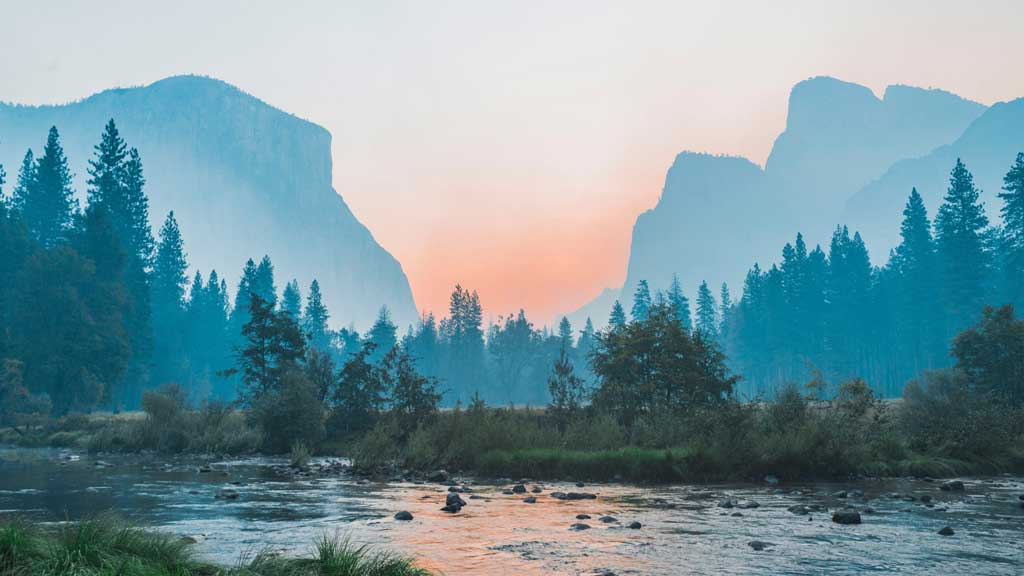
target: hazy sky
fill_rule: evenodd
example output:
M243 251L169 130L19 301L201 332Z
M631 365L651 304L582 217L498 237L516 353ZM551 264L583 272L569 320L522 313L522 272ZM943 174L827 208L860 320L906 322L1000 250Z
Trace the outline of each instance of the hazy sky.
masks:
M67 102L110 87L146 84L172 74L193 73L221 78L278 107L327 127L333 135L334 184L358 216L403 264L420 308L443 309L455 281L478 290L490 315L524 308L540 320L585 303L605 286L618 286L624 278L632 223L639 212L654 205L673 156L682 149L741 155L763 164L775 136L784 128L787 94L793 84L812 75L831 75L881 91L891 83L943 88L987 104L1024 95L1024 74L1020 73L1022 5L1021 1L691 2L486 2L337 2L33 2L0 0L0 100L34 104Z

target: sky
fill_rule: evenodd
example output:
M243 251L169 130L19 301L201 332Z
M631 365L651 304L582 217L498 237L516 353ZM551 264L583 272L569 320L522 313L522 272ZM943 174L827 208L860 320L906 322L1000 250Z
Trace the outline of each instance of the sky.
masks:
M444 313L454 283L477 290L491 317L523 309L541 323L583 305L606 287L619 287L624 280L632 225L637 215L657 202L666 172L677 152L685 150L744 156L762 165L785 123L788 92L797 81L823 74L866 85L880 95L889 83L941 88L986 104L1024 96L1024 76L1009 65L1021 55L1020 28L1024 4L1016 0L975 1L738 2L468 1L114 2L0 0L0 100L28 104L64 103L113 87L144 85L174 74L203 74L225 80L279 108L322 125L333 134L334 186L378 241L402 262L419 307Z

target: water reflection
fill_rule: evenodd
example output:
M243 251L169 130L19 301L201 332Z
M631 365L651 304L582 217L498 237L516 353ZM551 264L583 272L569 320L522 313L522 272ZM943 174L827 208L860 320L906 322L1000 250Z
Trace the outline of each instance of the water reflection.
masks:
M432 485L361 483L344 477L291 479L274 473L267 459L209 461L147 457L76 457L63 451L0 449L0 510L23 512L50 521L81 518L110 508L140 523L196 538L200 555L225 564L264 548L288 554L308 553L314 537L339 530L357 543L382 544L417 556L421 565L453 574L848 574L873 573L1024 574L1024 513L1017 495L1024 494L1021 478L970 479L965 493L940 491L935 483L903 479L852 484L787 485L782 489L745 485L644 487L605 485L581 487L541 483L542 494L503 494L503 486L474 485L472 493L462 494L469 504L457 515L441 512L447 487ZM813 511L817 505L827 510L850 505L862 510L864 524L851 526L834 525L826 511ZM585 490L599 494L596 500L557 500L549 495L555 491ZM755 501L758 507L721 508L722 500ZM416 518L410 522L394 521L392 514L407 509ZM236 490L237 500L217 499L219 490ZM943 538L937 531L948 524L956 535ZM834 494L840 490L860 490L843 499ZM569 530L577 521L591 527L585 531ZM812 510L805 513L790 512L801 504ZM627 528L632 521L641 523L641 529ZM522 501L532 495L537 503Z

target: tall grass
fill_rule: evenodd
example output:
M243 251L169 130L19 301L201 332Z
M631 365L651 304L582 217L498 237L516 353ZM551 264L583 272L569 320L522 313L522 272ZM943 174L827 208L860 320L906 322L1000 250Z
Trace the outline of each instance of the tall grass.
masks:
M287 558L264 553L231 567L217 566L195 560L186 541L164 534L141 530L109 516L102 517L48 529L20 520L0 521L0 574L7 576L327 576L426 576L430 572L416 567L410 558L353 545L343 538L324 536L315 542L314 555L308 558Z

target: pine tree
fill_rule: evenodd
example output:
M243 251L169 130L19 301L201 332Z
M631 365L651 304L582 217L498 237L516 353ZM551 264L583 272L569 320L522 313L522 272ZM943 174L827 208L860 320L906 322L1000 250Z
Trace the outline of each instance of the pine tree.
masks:
M561 346L572 356L571 352L573 351L574 341L572 327L567 317L563 316L559 322L558 337Z
M616 300L613 305L609 320L609 325L611 329L625 328L627 322L624 310L620 302Z
M703 281L699 287L697 301L696 326L698 331L706 338L716 339L718 335L717 309L716 311L717 306L714 297L709 288L706 281Z
M31 236L45 248L50 248L67 239L74 216L78 210L77 202L74 198L71 186L72 178L56 127L50 127L43 155L36 161L31 173L25 174L25 188L19 187L15 203L18 208Z
M979 316L986 297L986 276L988 264L988 255L985 249L983 232L988 225L988 219L979 198L981 192L974 186L973 177L959 158L950 176L949 188L935 220L937 250L943 273L943 300L948 320L946 328L947 339L968 325Z
M723 282L720 291L720 307L719 332L722 342L726 342L729 331L729 324L731 320L733 302L732 304L731 295L727 283Z
M941 355L942 340L936 337L935 325L941 320L936 315L934 303L936 266L935 255L935 245L927 212L920 194L913 188L906 204L901 225L901 242L894 251L889 265L896 274L896 326L899 331L898 347L912 368L908 376L916 375L926 369L935 367Z
M631 316L634 321L641 321L646 319L652 304L652 299L650 290L646 280L640 280L634 295L633 305L631 311Z
M374 345L374 349L370 355L369 361L374 364L379 364L383 359L387 355L394 349L397 343L396 337L397 331L396 325L392 322L390 312L386 306L382 306L378 312L378 316L368 335L368 341Z
M241 336L241 329L249 320L249 308L248 303L258 283L257 276L257 269L256 265L252 259L248 259L244 266L234 300L234 306L231 313L230 319L232 340L237 341Z
M302 308L301 295L298 282L294 279L286 284L285 288L282 295L281 310L295 319L300 319Z
M99 144L94 147L95 157L89 160L88 205L102 208L113 218L125 215L127 206L124 182L125 161L127 157L127 146L120 136L112 118L106 125Z
M677 275L673 273L673 278L667 294L667 302L678 320L682 323L683 327L686 331L692 330L692 325L691 312L688 298L684 295Z
M124 189L125 199L125 233L130 251L139 261L144 268L150 264L155 244L149 221L149 202L144 190L145 184L142 162L137 149L131 148L124 166L122 185Z
M274 280L274 267L269 257L266 254L262 259L257 267L254 281L251 288L252 293L257 295L272 308L275 308L277 304L277 295L276 286Z
M1003 248L1005 263L1003 281L1005 298L1019 310L1024 310L1024 153L1018 153L1015 163L1004 177L1003 192L998 194L1003 203L1001 210L1003 225Z
M185 363L185 345L183 336L185 316L185 289L188 281L186 275L188 265L179 227L172 211L168 215L159 233L160 239L154 260L152 276L152 313L154 337L154 380L159 383L175 380L181 382Z
M305 309L302 316L301 326L309 339L312 347L321 351L327 351L330 346L330 333L328 325L329 315L327 308L323 303L319 283L314 279L311 283L307 297Z
M35 189L36 173L36 163L31 149L28 149L25 154L12 195L10 202L11 209L20 212L24 211L26 199L30 198Z

